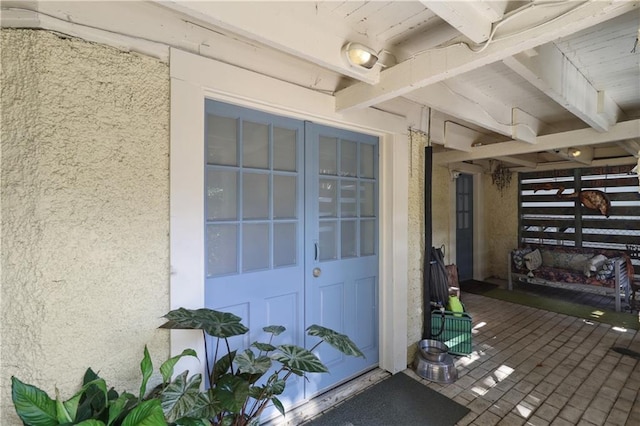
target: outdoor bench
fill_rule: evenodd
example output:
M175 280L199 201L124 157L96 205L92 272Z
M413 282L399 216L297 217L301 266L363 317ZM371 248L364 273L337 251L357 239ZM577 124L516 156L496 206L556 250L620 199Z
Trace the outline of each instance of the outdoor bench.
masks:
M509 253L508 281L508 289L513 290L513 280L524 283L562 288L586 292L610 295L615 297L615 311L621 311L621 304L622 296L629 305L630 285L630 279L628 271L633 271L630 258L625 251L587 247L583 248L534 244L530 244Z

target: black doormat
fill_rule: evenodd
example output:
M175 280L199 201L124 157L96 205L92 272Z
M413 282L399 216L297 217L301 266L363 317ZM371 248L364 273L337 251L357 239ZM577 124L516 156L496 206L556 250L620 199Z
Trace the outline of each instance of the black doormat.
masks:
M463 293L465 292L470 293L477 294L481 295L487 292L495 289L499 287L497 284L473 280L466 280L461 282L460 283L460 288Z
M317 418L304 425L311 426L385 426L391 425L404 426L441 426L454 425L467 414L470 410L403 373L398 373L369 388L349 399Z

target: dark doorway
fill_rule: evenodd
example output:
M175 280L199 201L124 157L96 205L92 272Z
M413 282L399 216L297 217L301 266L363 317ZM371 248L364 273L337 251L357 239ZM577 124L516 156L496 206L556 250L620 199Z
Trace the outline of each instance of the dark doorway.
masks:
M473 278L473 175L461 173L456 180L456 261L460 281Z

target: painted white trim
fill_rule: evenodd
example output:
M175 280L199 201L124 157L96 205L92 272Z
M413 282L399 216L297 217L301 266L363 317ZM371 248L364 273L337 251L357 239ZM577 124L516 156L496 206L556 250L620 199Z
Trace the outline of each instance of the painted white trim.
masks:
M171 246L171 310L180 307L201 307L204 301L204 244L201 225L204 221L204 178L202 168L193 165L203 164L204 97L277 114L375 135L381 138L380 172L380 305L380 367L394 373L407 367L407 298L408 278L406 270L408 243L408 164L409 160L405 118L373 109L367 109L345 113L336 113L334 96L303 88L243 69L171 48L170 57L171 97L171 192L170 196ZM189 346L201 351L201 336L181 331L173 331L171 335L171 352L173 356ZM202 371L202 367L191 366L191 372Z

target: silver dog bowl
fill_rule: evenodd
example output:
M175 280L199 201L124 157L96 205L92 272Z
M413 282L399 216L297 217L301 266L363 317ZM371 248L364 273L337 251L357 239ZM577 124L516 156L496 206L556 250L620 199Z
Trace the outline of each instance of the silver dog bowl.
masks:
M429 344L434 340L426 339L419 342L418 346L419 350L416 353L413 366L416 373L421 377L438 383L449 384L455 382L458 376L454 361L449 353L431 349L436 346Z
M430 339L423 339L418 344L418 348L421 354L426 360L438 362L442 362L448 354L449 349L447 345L442 342L436 340Z

